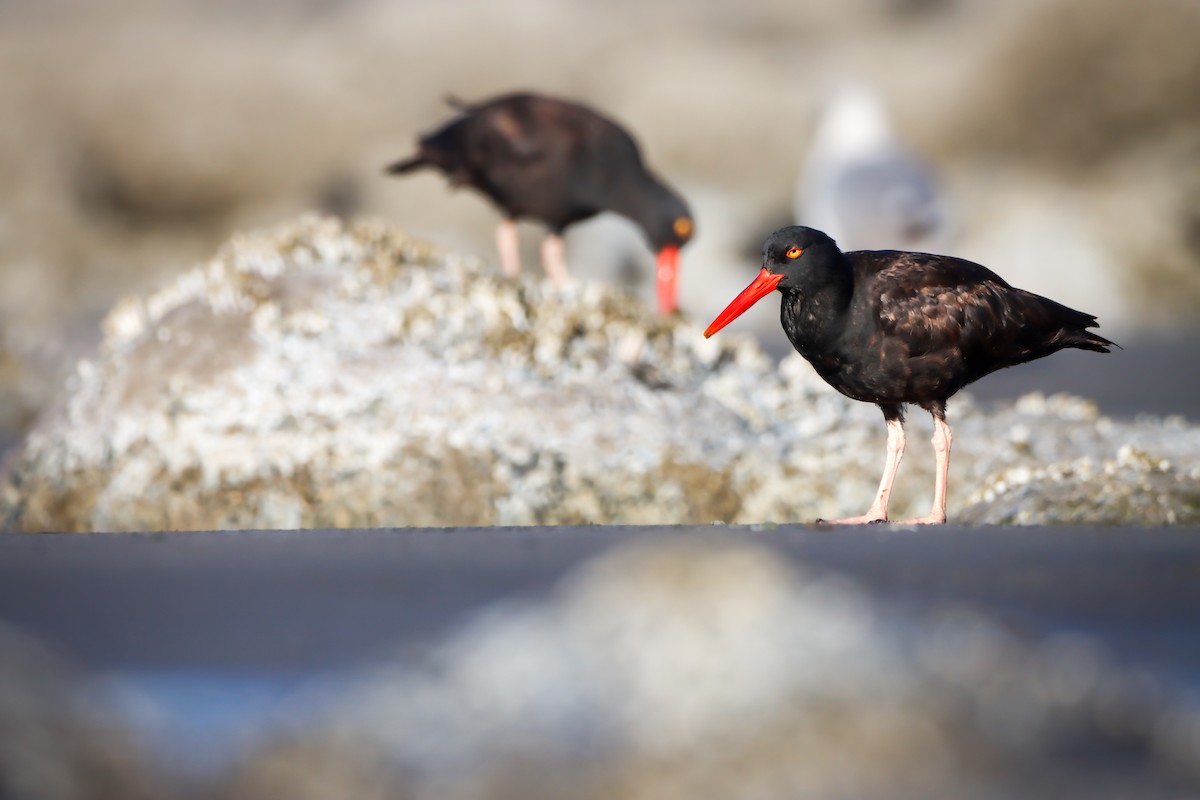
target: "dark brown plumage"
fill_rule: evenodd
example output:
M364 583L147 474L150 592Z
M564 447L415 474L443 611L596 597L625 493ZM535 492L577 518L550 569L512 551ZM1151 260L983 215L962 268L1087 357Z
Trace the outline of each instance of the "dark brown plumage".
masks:
M944 522L946 484L951 433L945 421L946 401L965 386L994 371L1041 358L1068 347L1107 353L1115 343L1086 329L1096 326L1095 317L1015 287L982 265L953 257L894 251L860 251L843 253L826 234L798 225L778 230L764 244L762 272L704 332L709 337L772 290L782 292L781 321L789 340L827 383L851 398L880 405L888 427L888 456L877 498L866 514L837 522L885 522L892 483L904 449L903 404L917 404L931 413L935 424L934 445L938 469L931 515L913 522Z
M543 262L551 278L561 284L566 278L560 234L570 225L608 210L622 215L639 225L658 256L657 278L660 309L667 314L676 307L678 251L695 232L691 214L681 198L646 168L634 138L616 123L583 105L528 93L516 93L470 105L454 103L461 113L441 128L420 138L418 153L387 167L388 174L404 174L423 167L433 167L445 174L452 184L470 187L490 198L506 216L496 236L504 270L514 276L520 270L514 221L525 217L545 224L551 232L543 245Z

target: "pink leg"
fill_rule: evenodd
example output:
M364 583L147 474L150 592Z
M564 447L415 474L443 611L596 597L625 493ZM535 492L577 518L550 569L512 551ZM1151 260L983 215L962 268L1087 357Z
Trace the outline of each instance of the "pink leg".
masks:
M521 267L520 263L518 231L515 221L511 219L505 219L498 225L496 233L496 242L502 268L505 274L514 278L520 274Z
M888 521L887 509L893 485L905 448L905 436L902 420L898 416L886 418L887 434L887 452L884 469L878 491L872 504L866 513L859 516L834 520L819 520L819 522L838 525L861 524Z
M932 440L935 457L935 482L933 504L928 516L904 521L905 524L944 524L947 518L946 509L946 501L949 461L952 439L951 429L944 419L934 414L934 434Z
M549 233L542 242L541 251L543 266L549 278L555 286L560 288L566 285L569 280L565 260L565 246L561 236L554 233Z

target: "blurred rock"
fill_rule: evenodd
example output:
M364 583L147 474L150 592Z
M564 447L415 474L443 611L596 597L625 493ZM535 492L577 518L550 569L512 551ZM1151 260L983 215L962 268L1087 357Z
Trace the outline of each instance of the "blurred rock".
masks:
M1057 0L1027 6L994 31L982 67L990 75L977 83L945 127L947 143L979 156L1000 157L1060 173L1104 168L1124 158L1137 158L1137 151L1181 141L1192 145L1192 156L1200 158L1200 51L1194 45L1194 33L1200 25L1200 8L1195 3L1161 0L1131 4L1113 0ZM1163 157L1180 155L1164 152Z
M135 742L112 713L106 713L89 691L90 682L31 641L0 624L0 796L8 800L169 800L173 795L149 767Z
M705 375L742 360L767 373L767 361L748 345L708 343L691 327L657 320L630 297L593 286L577 286L563 295L506 281L480 263L442 252L386 227L367 223L346 231L336 221L312 219L276 231L235 240L217 259L156 294L124 302L107 319L104 357L80 366L68 411L32 435L15 468L5 503L11 526L27 529L223 528L585 522L605 519L732 518L739 502L729 470L740 423L735 415L713 400L696 404L694 390ZM688 417L704 433L668 423Z
M723 335L709 341L686 319L662 320L627 294L588 283L565 289L507 281L493 268L426 244L385 225L309 217L274 230L237 237L212 260L157 292L123 301L108 315L102 355L80 364L60 409L45 416L11 460L0 488L0 517L5 529L69 531L540 524L800 521L862 510L879 478L885 439L879 411L836 394L796 355L775 367L751 341ZM952 518L966 496L996 473L1088 458L1101 462L1128 444L1152 459L1191 465L1200 453L1200 429L1176 419L1120 423L1100 417L1085 400L1034 396L984 414L964 395L950 405L956 434L950 498ZM914 414L910 449L894 499L896 516L922 511L932 486L932 457L920 435L929 420ZM1139 505L1114 505L1094 517L1082 510L1075 520L1144 523ZM1185 493L1163 506L1164 522L1192 519ZM1055 517L1042 506L1020 518L1034 523Z
M282 747L264 743L261 759L247 758L231 800L310 795L306 765L314 753L345 760L346 784L322 784L330 796L347 796L370 786L364 797L387 796L381 785L406 798L732 798L1020 798L1174 798L1200 791L1199 713L1111 665L1102 650L1085 637L1061 635L1030 644L974 613L949 609L916 620L880 606L854 584L838 576L798 573L764 548L715 536L707 540L643 542L608 553L567 579L553 598L493 609L425 656L380 664L325 701L326 712L279 731ZM319 781L337 771L318 765Z
M211 787L204 796L218 800L273 800L278 797L293 800L328 800L332 798L354 798L358 800L406 800L414 796L408 787L409 782L400 771L393 768L369 746L346 747L335 741L311 734L282 738L258 745L242 755L232 768L210 778Z

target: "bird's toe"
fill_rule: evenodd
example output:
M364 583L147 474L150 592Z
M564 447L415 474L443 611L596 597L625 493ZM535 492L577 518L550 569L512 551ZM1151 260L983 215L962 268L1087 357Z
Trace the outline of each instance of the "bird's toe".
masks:
M944 524L947 522L945 515L928 515L922 517L904 520L897 522L897 524L906 525L929 525Z
M874 514L867 514L853 517L827 520L828 519L820 519L816 520L816 524L827 525L852 525L873 524L888 523L887 518Z

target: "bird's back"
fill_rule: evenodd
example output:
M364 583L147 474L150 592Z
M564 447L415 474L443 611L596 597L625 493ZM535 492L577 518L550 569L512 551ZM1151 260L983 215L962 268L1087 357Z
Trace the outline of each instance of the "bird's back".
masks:
M996 370L1044 357L1067 347L1107 352L1114 343L1086 329L1096 325L1095 317L1011 285L986 267L966 260L944 256L890 251L859 251L845 254L854 274L854 296L843 328L840 351L854 354L858 363L842 377L856 391L889 396L859 398L911 403L946 399L964 386Z
M463 114L421 140L422 155L456 182L478 188L512 216L529 216L557 228L604 210L605 193L628 172L644 171L636 143L620 126L585 106L526 93L508 95L466 108Z

